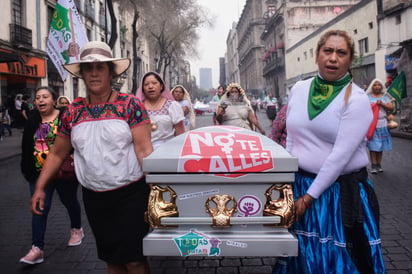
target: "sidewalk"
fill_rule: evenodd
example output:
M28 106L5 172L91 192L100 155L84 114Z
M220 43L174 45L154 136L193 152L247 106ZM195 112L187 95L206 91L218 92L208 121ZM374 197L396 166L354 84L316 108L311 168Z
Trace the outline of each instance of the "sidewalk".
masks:
M22 135L23 129L20 129L12 128L12 136L8 136L7 130L6 132L6 136L4 136L2 141L0 141L0 161L3 161L19 155L21 154L21 145Z

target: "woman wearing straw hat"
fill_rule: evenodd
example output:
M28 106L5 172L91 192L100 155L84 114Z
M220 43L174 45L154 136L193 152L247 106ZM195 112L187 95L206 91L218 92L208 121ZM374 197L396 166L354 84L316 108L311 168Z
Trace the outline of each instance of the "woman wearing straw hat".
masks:
M142 240L148 230L148 226L144 221L144 214L147 204L149 189L142 171L142 159L150 154L153 150L150 138L150 120L144 107L135 96L112 91L111 80L126 71L130 64L130 59L113 58L110 47L102 42L94 41L86 44L80 51L80 61L64 66L66 70L75 76L83 79L87 90L87 97L75 99L63 116L54 145L48 156L38 180L31 202L31 208L34 214L41 214L44 204L44 188L58 170L73 146L74 150L74 163L77 177L82 186L84 204L87 217L96 240L98 257L107 263L109 273L148 273L149 269L142 251Z

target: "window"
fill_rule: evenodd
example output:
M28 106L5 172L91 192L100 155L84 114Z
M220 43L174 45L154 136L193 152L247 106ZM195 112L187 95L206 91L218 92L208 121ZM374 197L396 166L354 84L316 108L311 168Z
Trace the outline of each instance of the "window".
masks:
M353 32L355 34L357 34L358 30L357 32L357 29L354 29Z
M401 15L399 13L397 16L396 14L395 20L395 24L398 25L402 23L401 19Z
M13 0L12 3L12 23L21 26L23 26L23 8L22 1L20 0Z
M373 22L370 22L368 23L369 29L373 29Z
M307 52L305 50L304 55L304 59L307 60Z
M362 55L368 52L369 51L368 44L368 38L364 38L364 39L359 40L359 51L360 55Z
M54 11L54 7L53 7L49 5L47 7L47 18L48 26L51 26L51 24L53 16Z
M312 47L310 50L310 57L313 58L314 56L314 52Z

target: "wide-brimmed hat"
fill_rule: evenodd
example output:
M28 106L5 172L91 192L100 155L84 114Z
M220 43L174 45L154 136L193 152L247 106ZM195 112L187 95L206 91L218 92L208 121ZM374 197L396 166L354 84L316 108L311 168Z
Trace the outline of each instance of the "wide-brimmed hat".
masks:
M114 65L114 76L118 76L128 69L130 65L130 59L126 58L113 58L112 52L110 48L106 43L99 41L90 41L84 45L81 49L80 54L80 60L71 64L67 64L63 66L67 71L76 77L82 78L82 75L80 73L80 64L84 63L105 62L112 62Z

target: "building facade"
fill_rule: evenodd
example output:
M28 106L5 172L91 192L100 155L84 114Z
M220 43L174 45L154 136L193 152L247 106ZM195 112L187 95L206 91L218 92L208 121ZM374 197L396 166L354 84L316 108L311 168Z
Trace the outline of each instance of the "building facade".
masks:
M338 1L327 1L323 0L307 1L303 0L289 1L266 0L266 5L267 9L264 14L265 22L265 28L261 35L262 40L265 48L262 58L264 64L263 71L263 76L265 79L266 90L282 101L286 97L288 88L286 77L286 70L285 57L286 49L290 48L314 31L321 27L347 10L360 0ZM314 52L305 52L307 59Z
M265 9L265 3L261 0L247 0L236 28L237 31L238 41L239 67L240 83L246 92L261 97L265 92L265 82L262 74L263 70L263 64L261 60L264 50L264 46L260 38L260 36L263 31L265 26L265 22L263 18L263 14Z
M0 94L2 105L10 107L13 111L15 97L18 94L27 94L32 96L32 91L37 87L47 85L47 55L45 51L45 38L48 32L47 24L48 14L48 10L46 5L39 5L37 1L8 0L2 2L2 8L0 12L4 24L0 24Z
M229 32L226 42L227 50L227 68L226 66L227 73L226 71L227 77L227 84L234 82L236 83L240 83L239 65L238 44L238 38L236 29L236 25L235 21L232 25L232 27Z
M199 71L199 85L200 89L207 91L211 90L213 86L212 85L212 69L210 68L200 68Z
M316 74L318 69L315 61L316 57L316 48L317 42L322 34L329 29L340 29L345 30L353 37L355 44L355 58L352 69L354 80L359 86L367 85L375 76L375 53L378 43L378 32L376 15L377 13L376 2L373 0L363 0L315 31L286 50L286 72L287 86L290 88L297 81L311 77Z
M27 94L33 96L34 90L38 87L47 85L55 90L60 95L66 95L72 100L78 96L85 96L85 91L83 81L69 76L63 82L56 68L47 56L46 45L52 18L56 5L57 0L4 0L0 13L4 23L0 25L0 97L3 106L13 107L16 94ZM105 0L74 0L88 40L109 41L111 24ZM126 29L131 25L133 18L132 11L114 2L114 11L116 18L118 38L113 49L113 57L132 57L131 31ZM139 62L138 69L135 73L139 76L144 72L149 70L150 57L148 48L142 36L138 49ZM120 90L127 92L131 86L133 73L130 73L131 67L128 72L117 79L113 85Z

